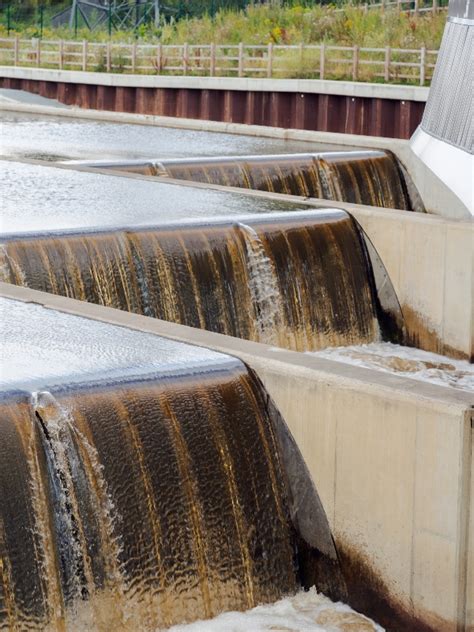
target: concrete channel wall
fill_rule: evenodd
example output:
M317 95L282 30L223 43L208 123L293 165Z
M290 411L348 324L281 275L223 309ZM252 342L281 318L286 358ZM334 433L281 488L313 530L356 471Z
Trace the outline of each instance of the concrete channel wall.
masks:
M446 387L436 386L263 345L5 284L0 284L2 296L41 304L48 308L160 335L237 356L255 370L283 415L301 450L321 496L345 569L352 596L351 605L374 617L389 630L452 632L468 631L474 623L473 602L473 544L472 487L473 395Z
M209 77L177 77L86 72L2 66L0 70L0 87L22 89L55 99L66 104L92 109L261 125L269 125L277 127L359 134L408 139L420 123L429 88L339 81L284 79L256 79Z

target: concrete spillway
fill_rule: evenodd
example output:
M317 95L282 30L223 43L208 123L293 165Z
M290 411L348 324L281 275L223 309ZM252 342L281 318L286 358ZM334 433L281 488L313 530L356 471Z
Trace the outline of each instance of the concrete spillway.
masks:
M78 162L84 165L155 176L165 176L176 179L272 192L404 210L424 211L423 204L410 177L400 162L390 151L350 151L260 156L242 156L211 158L177 159L158 159L154 161L108 162Z
M343 595L337 559L325 515L298 451L275 407L270 403L258 379L240 361L224 355L12 301L2 300L2 345L11 350L16 342L10 374L2 380L0 399L0 630L66 631L157 630L179 622L211 617L224 610L244 610L296 591L298 585L315 583L328 594ZM87 340L76 361L68 367L68 358L78 339ZM298 527L306 511L312 511L312 529ZM297 496L304 489L304 507ZM310 570L304 559L310 555Z
M344 211L315 211L273 214L259 220L252 216L206 222L190 222L146 228L84 233L62 233L13 236L4 242L2 252L4 280L28 287L225 334L299 350L312 350L324 347L367 342L383 339L400 340L403 325L396 297L387 275L375 252L354 220ZM385 287L382 295L378 291L377 284Z

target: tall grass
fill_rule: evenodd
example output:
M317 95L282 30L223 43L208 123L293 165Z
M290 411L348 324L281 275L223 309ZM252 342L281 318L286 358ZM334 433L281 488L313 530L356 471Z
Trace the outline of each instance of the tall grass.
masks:
M248 44L317 44L322 43L345 46L409 48L419 48L423 45L432 50L439 47L446 19L446 14L423 14L415 16L392 9L384 12L374 9L365 12L360 8L347 4L341 7L316 5L309 7L296 4L292 6L265 5L253 5L242 11L221 10L213 17L207 15L203 17L164 22L159 27L142 26L136 31L114 31L110 40L126 42L137 41L168 44L207 44L211 42L218 44L236 44L240 42ZM74 39L74 33L65 27L60 29L44 28L43 39ZM107 41L109 37L106 31L91 32L86 29L79 29L75 38L93 41ZM37 30L33 27L12 31L10 35L18 34L23 37L37 37ZM0 37L6 37L6 29L0 25Z

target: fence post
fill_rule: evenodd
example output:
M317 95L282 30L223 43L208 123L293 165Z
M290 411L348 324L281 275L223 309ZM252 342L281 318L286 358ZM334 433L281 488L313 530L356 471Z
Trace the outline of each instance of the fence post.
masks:
M391 48L386 46L385 50L384 71L384 80L389 83L390 77L390 68Z
M238 77L242 77L244 73L244 50L243 43L241 42L239 43L238 52Z
M61 39L59 43L59 69L63 69L64 61L64 41Z
M41 61L41 40L42 39L38 38L36 40L36 63L37 67L40 67Z
M136 63L137 49L137 45L135 41L132 46L131 57L131 67L132 73L135 73L136 69Z
M420 51L420 86L424 86L425 82L426 62L426 48L427 47L423 46Z
M8 37L10 35L11 27L11 6L9 2L7 5L7 33Z
M41 39L43 35L44 17L44 7L45 6L41 5L40 10L40 37Z
M83 40L82 61L82 65L83 71L87 71L88 53L88 44L87 40Z
M77 3L74 3L74 33L75 37L77 37L78 25L78 7Z
M414 0L414 12L415 16L418 16L419 12L419 0Z
M216 47L214 42L213 41L210 45L210 75L211 77L215 76L216 70Z
M107 72L111 72L111 43L109 40L106 45L106 70Z
M320 79L324 79L325 71L325 49L326 47L324 43L322 43L320 49Z
M184 44L182 48L182 57L183 71L183 75L186 75L188 70L188 43L184 43Z
M270 42L268 45L267 54L267 78L271 78L273 73L273 43Z
M437 13L438 11L438 0L433 0L432 5L432 11L433 13Z
M402 2L401 0L397 0L397 7L398 13L400 13L402 9Z
M109 0L108 7L107 21L108 23L108 32L109 38L111 37L112 29L112 4Z
M358 76L359 58L359 46L355 45L353 48L352 69L352 79L353 81L357 81Z
M157 70L158 74L161 74L163 62L162 46L161 42L157 47Z
M17 36L15 36L14 43L14 65L17 66L19 62L19 37Z

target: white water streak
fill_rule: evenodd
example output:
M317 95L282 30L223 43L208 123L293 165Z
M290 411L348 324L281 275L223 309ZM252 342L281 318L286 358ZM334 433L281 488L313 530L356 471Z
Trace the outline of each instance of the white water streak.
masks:
M256 314L256 332L258 341L268 344L278 344L279 332L282 328L283 302L274 265L266 253L262 241L256 231L246 224L238 223L238 227L242 232L245 239L249 277L249 287Z

